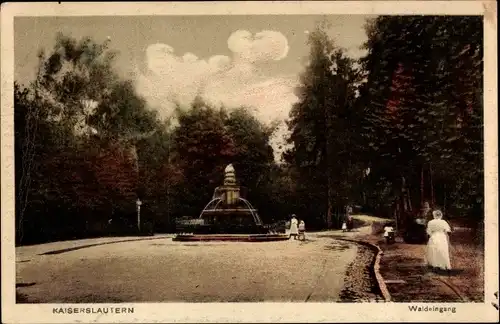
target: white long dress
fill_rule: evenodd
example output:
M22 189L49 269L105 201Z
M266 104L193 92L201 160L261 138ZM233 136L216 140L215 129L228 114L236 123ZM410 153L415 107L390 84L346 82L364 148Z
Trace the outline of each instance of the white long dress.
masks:
M293 218L292 217L290 229L290 234L293 235L298 235L298 223L297 219Z
M439 268L445 270L451 269L450 257L449 250L449 240L448 235L451 231L449 224L445 221L441 219L434 219L429 221L427 225L427 233L430 237L427 246L426 260L428 265L432 267Z

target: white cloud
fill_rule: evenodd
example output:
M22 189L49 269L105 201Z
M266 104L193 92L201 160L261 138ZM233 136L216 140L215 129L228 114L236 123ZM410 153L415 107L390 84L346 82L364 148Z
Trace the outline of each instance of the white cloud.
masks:
M248 83L233 86L231 87L229 83L230 79L224 80L223 84L211 84L211 87L207 88L206 95L208 100L213 103L220 103L231 106L235 106L244 105L254 109L257 117L261 120L267 122L275 119L282 120L288 117L288 114L291 104L298 99L293 92L295 84L295 80L291 78L276 77L274 78L250 78ZM231 92L226 91L227 87L231 89Z
M266 122L275 119L286 119L291 104L298 99L293 95L294 78L284 77L265 77L265 71L260 71L260 63L283 59L288 54L288 41L284 35L276 31L263 31L252 35L249 31L237 30L228 39L228 47L232 52L232 57L221 55L216 55L206 59L199 58L193 53L176 54L174 48L166 44L152 44L146 49L147 73L137 73L137 86L139 91L160 114L164 118L168 118L172 113L177 103L187 107L193 100L198 95L213 104L219 104L231 108L246 106L254 109L262 121Z
M279 60L285 58L289 50L287 38L279 32L266 30L259 32L254 35L248 31L244 30L239 30L233 33L232 33L228 40L228 47L236 56L236 58L252 63L260 61L273 60Z
M165 119L171 117L177 103L187 108L198 95L211 104L216 105L223 105L228 108L237 108L243 106L253 109L257 118L266 123L275 120L283 120L287 118L291 106L297 99L293 91L297 81L296 77L280 76L266 76L266 72L261 70L261 63L280 60L286 57L289 49L286 37L281 33L274 31L263 31L252 35L249 31L237 30L227 39L228 47L232 53L232 57L221 55L216 55L204 60L193 53L176 54L174 48L166 44L152 44L146 49L147 73L137 73L137 86L139 93L145 97L151 106L159 111L159 116ZM284 131L280 129L275 136L274 141L280 142ZM280 145L276 144L275 149Z

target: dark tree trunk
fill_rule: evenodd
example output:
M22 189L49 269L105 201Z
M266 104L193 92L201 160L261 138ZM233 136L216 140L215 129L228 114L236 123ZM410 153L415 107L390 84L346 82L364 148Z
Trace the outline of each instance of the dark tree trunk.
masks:
M334 197L333 196L334 192L333 191L332 166L332 162L333 156L331 139L333 138L332 130L332 126L331 113L328 107L324 101L324 111L326 123L326 165L327 187L327 198L328 202L327 215L327 228L330 229L333 227L333 205L332 207Z
M446 184L444 184L443 187L443 196L444 194L443 203L443 214L447 213L446 212L446 198L447 200L446 192Z
M429 164L429 172L430 188L431 202L431 206L434 206L435 201L434 196L433 178L432 170L432 166L433 165Z
M424 171L423 166L421 166L420 183L420 207L422 208L424 204Z
M411 213L413 210L412 201L410 191L410 187L407 187L407 198L409 210Z

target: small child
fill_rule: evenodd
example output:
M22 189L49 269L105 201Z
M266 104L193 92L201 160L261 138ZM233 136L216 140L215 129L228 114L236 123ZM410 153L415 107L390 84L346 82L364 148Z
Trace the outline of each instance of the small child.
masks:
M342 231L345 232L347 231L347 225L345 221L344 221L342 225Z
M298 236L299 240L305 240L305 222L302 220L301 220L298 227Z
M384 235L383 235L386 240L387 243L394 243L394 228L391 226L385 226L384 229Z

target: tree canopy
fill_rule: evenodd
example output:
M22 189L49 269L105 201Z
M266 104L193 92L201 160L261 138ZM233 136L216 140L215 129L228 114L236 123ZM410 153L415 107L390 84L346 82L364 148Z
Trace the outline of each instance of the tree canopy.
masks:
M117 54L110 50L109 40L100 44L89 38L76 39L57 34L55 46L48 53L40 52L35 81L14 87L16 197L16 240L20 243L130 231L136 224L135 199L142 199L145 222L153 224L156 231L172 231L176 218L184 216L197 217L223 178L223 170L230 162L235 166L238 182L248 188L250 202L258 208L265 222L281 220L294 213L314 228L340 227L347 205L382 216L394 217L417 212L425 200L442 209L448 217L467 216L475 225L483 221L484 176L483 161L483 37L481 17L441 16L381 16L366 22L366 56L355 60L330 37L325 26L320 25L308 36L309 56L295 91L299 101L292 106L287 123L291 148L283 153L284 164L276 164L271 139L276 129L275 125L261 122L245 107L214 107L199 98L187 106L179 106L171 119L163 120L136 91L134 81L121 78L112 65Z
M209 200L216 186L222 184L223 170L228 163L236 165L238 180L254 194L254 203L264 206L269 202L271 169L274 164L273 150L268 142L275 128L260 122L244 107L217 108L209 106L199 98L188 107L178 107L176 114L169 120L160 120L156 113L136 91L133 81L120 78L113 68L114 53L108 49L109 43L98 44L87 38L78 40L58 34L55 46L49 54L40 53L37 78L27 86L15 85L15 102L17 206L16 211L18 242L25 242L82 235L97 235L111 231L128 231L135 226L135 199L142 199L144 219L156 224L156 230L171 231L176 217L197 215ZM111 228L109 224L122 224L122 229ZM178 126L173 126L172 119L177 119Z

